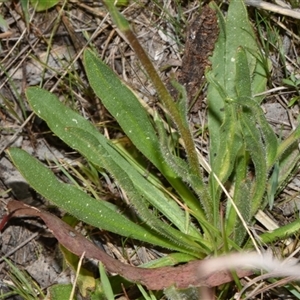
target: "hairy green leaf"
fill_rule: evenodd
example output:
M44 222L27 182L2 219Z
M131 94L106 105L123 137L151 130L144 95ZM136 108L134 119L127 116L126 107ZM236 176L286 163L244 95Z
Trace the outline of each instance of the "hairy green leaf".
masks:
M112 70L93 53L88 49L84 54L84 62L89 82L91 86L104 105L118 122L126 134L134 144L154 165L160 169L162 169L163 158L159 149L159 143L154 129L145 110L137 99L133 92L123 83L117 77Z
M136 171L125 161L120 156L112 147L102 147L94 137L89 134L89 133L78 128L70 127L72 128L67 128L67 133L76 140L76 144L74 144L74 148L84 155L90 161L94 164L105 168L118 182L125 191L130 201L137 211L142 220L154 230L166 238L172 240L175 244L177 243L184 248L189 249L198 248L197 244L193 242L193 238L169 226L162 222L152 213L151 213L148 208L147 200L154 200L147 198L148 187L151 190L151 185ZM162 201L160 203L156 203L156 207L161 206L165 206L161 210L167 214L167 204ZM153 196L158 199L159 193ZM87 153L85 150L86 147L90 149Z
M133 92L126 86L120 80L108 66L107 66L94 54L87 49L84 56L85 65L89 81L96 94L101 100L104 105L115 118L126 134L137 148L160 170L165 177L176 190L186 204L190 205L195 215L201 214L201 209L198 201L174 171L173 167L169 165L164 153L161 150L160 143L155 130L145 110ZM186 116L186 104L183 99L177 107L181 113L181 117L185 120L185 126L188 127ZM201 199L205 204L205 198Z
M249 154L245 150L245 145L243 145L240 150L237 156L235 167L235 181L230 184L234 186L230 189L234 191L233 200L236 206L246 222L250 220L251 216L251 189L250 191L251 186L250 181L247 177L249 158ZM228 201L226 208L226 236L231 236L234 241L240 246L244 240L246 231L235 210L230 201Z
M242 129L242 133L244 138L246 149L250 154L251 159L254 165L255 171L255 182L253 182L251 190L251 215L253 216L257 211L259 209L262 202L262 199L266 191L267 175L268 174L267 169L265 157L265 151L264 147L259 130L256 127L256 123L250 118L246 117L246 114L242 113L240 120L241 125Z
M54 204L65 210L79 219L96 227L111 231L126 236L130 236L136 232L138 236L142 238L145 233L140 227L112 209L106 203L106 201L101 201L94 199L78 188L72 185L63 183L58 180L53 173L37 160L23 150L16 148L9 148L8 153L13 162L20 172L32 187L39 193Z
M174 210L174 205L168 206L169 200L165 197L163 193L156 189L119 154L108 140L97 131L95 127L82 117L70 109L66 107L52 94L44 90L37 88L28 88L26 94L29 102L36 113L47 122L49 128L65 142L73 148L77 150L91 162L96 165L104 168L110 172L120 184L129 197L129 199L138 211L142 218L147 221L152 228L169 239L177 240L179 244L181 236L182 240L186 237L178 231L163 225L161 221L155 218L148 212L148 201L159 210L175 224L179 228L183 231L186 226L184 216L180 209ZM182 245L184 248L199 247L188 238ZM164 227L163 231L160 226Z
M247 57L246 52L243 47L240 46L237 50L236 57L235 56L236 64L236 71L235 82L236 92L238 97L252 97L250 71Z

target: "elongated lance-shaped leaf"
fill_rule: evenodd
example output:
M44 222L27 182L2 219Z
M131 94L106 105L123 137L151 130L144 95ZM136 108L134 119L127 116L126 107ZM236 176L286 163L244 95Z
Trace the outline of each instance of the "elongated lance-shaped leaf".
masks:
M236 108L232 105L226 105L224 109L225 110L224 121L220 129L220 151L217 153L215 153L215 164L214 171L222 183L226 181L232 172L237 154L239 151L243 141L242 140L239 121L236 114Z
M226 42L225 55L222 60L225 60L224 66L225 70L225 76L229 76L224 78L223 79L224 85L229 97L234 98L236 97L236 52L241 46L245 49L249 49L247 52L247 58L249 66L250 75L252 75L254 71L256 64L256 58L253 54L258 52L258 46L255 40L255 35L248 16L246 6L244 2L239 0L232 0L229 6L228 13L226 19Z
M273 130L267 121L261 108L257 102L251 98L243 96L245 97L239 97L237 101L226 101L237 108L236 109L240 110L239 117L241 128L248 151L249 150L251 158L255 166L255 170L256 178L261 178L256 180L256 184L253 186L256 191L253 196L256 200L251 201L253 205L252 216L256 211L260 205L265 206L265 204L261 202L266 185L265 180L276 159L278 144L277 138ZM263 156L260 159L258 153ZM257 148L255 153L255 143ZM264 169L266 165L266 171Z
M70 138L76 139L76 143L73 148L82 154L91 162L99 167L103 167L117 180L119 184L125 191L130 201L138 213L138 214L144 222L159 234L176 244L177 244L187 251L188 249L196 251L199 247L198 244L193 241L193 237L184 234L163 222L158 219L153 213L149 211L147 202L143 194L143 190L138 189L139 186L132 183L142 178L138 172L136 172L135 176L130 176L122 167L125 162L116 157L120 155L109 145L102 147L94 137L87 132L78 128L71 127L66 130ZM85 151L86 147L89 148L89 152Z
M236 69L235 84L237 96L240 97L252 97L250 71L246 53L243 47L240 46L237 50L237 52L235 57L236 65L235 63Z
M178 218L180 216L175 214L172 205L172 209L168 209L168 203L161 192L155 189L149 182L128 163L124 159L113 147L106 138L102 135L85 119L70 109L66 107L53 95L44 90L36 88L29 88L26 92L29 102L34 110L41 118L45 120L52 131L73 148L78 149L86 157L95 164L102 167L107 168L109 172L113 172L114 177L118 180L120 184L125 181L127 177L134 181L134 188L131 187L132 183L130 180L127 187L126 184L121 185L127 193L129 192L134 194L133 189L137 193L142 195L142 199L146 199L152 203L152 205L161 211L173 221L175 225L181 226L185 227L185 220ZM87 143L82 145L83 141L78 138L84 139L82 132L86 132L86 136L89 136L91 143L97 141L97 158L94 151L95 147L91 149L87 147ZM115 170L109 169L118 164L120 170ZM145 213L144 206L144 202L141 202L141 211ZM77 128L79 136L74 135L73 131ZM139 203L138 199L133 204L138 207ZM134 196L131 200L133 201L138 197ZM157 225L162 223L156 220ZM102 153L98 148L102 147ZM179 225L181 221L184 225ZM178 232L177 236L181 235ZM97 160L96 162L92 160Z
M235 110L233 106L225 106L225 118L223 123L220 129L220 150L216 155L214 162L214 167L213 171L218 177L222 183L225 183L228 179L232 172L236 162L236 157L241 147L243 142L240 131L239 120L237 119ZM211 196L214 202L214 218L215 222L218 222L219 206L218 204L220 200L221 194L221 188L216 181L215 177L210 175ZM217 223L214 224L217 226Z
M206 76L210 84L208 86L208 95L207 93L209 109L208 114L208 126L210 131L212 132L210 140L210 151L211 163L213 163L214 152L217 151L219 144L219 129L223 121L224 112L223 114L224 102L228 96L226 92L222 96L222 91L225 91L224 78L225 78L224 58L226 51L226 23L223 14L217 5L213 1L211 4L215 10L216 10L219 22L219 34L217 42L216 42L213 54L211 58L212 66L212 71L206 72ZM211 84L211 80L208 78L209 74L213 80L214 79L217 84ZM218 85L220 87L218 90Z
M224 121L226 109L226 98L235 99L240 95L252 97L253 94L262 92L265 88L266 80L265 71L257 60L259 51L251 25L249 21L244 1L235 0L231 1L226 19L216 5L214 5L218 15L220 27L220 32L211 61L212 61L212 71L206 74L209 81L208 92L208 103L209 107L208 124L210 135L210 162L213 171L219 167L216 154L223 151L223 146L220 142L222 134L220 128ZM257 100L263 99L261 97ZM215 81L212 82L211 78Z
M50 129L65 142L69 145L74 148L77 140L69 137L66 133L65 128L74 127L88 132L95 137L102 146L111 143L102 135L98 131L93 125L77 113L64 105L58 100L56 96L42 89L36 88L29 88L26 92L27 97L30 104L37 115L46 121ZM170 219L170 221L180 228L184 228L185 221L180 219L180 209L175 210L172 205L172 208L160 207L159 205L167 204L169 202L160 191L156 189L142 177L142 187L140 187L151 201L158 201L156 203L152 202L152 205L162 211L165 211L165 215ZM128 163L125 168L129 173L133 168ZM129 175L137 178L141 178L141 175L136 174L137 172ZM140 184L140 180L136 180L136 185ZM122 156L119 154L119 160L122 161ZM87 153L90 149L86 149Z
M84 56L85 66L89 81L96 94L101 100L104 105L117 121L136 147L160 170L165 177L178 193L182 199L196 214L201 213L199 202L176 174L171 166L169 166L164 153L160 151L160 144L154 128L145 110L131 90L126 87L108 66L103 63L97 56L90 51L86 51ZM186 118L186 107L183 99L180 104L176 105L183 121L188 129L188 125ZM202 196L202 202L204 207L209 205L209 200ZM203 178L199 177L199 181L203 182Z
M238 103L243 106L249 108L249 118L253 119L257 124L263 138L263 142L265 146L266 152L266 160L268 172L272 168L274 164L277 159L278 144L278 140L276 135L274 131L268 122L261 107L256 101L251 98L247 97L238 97Z
M199 176L199 180L203 181L203 177L201 172L193 138L186 117L183 119L179 110L173 99L160 78L151 61L143 48L134 34L125 18L121 15L111 1L107 0L103 0L113 18L115 23L119 28L122 32L135 52L138 58L145 69L155 88L164 106L168 111L177 127L183 141L187 155L190 167L195 176ZM209 202L209 199L205 200Z
M249 179L247 179L248 166L249 162L249 154L245 150L245 145L243 145L240 150L236 157L234 183L232 183L234 192L233 199L236 206L246 222L250 219L251 206L251 201L250 196L251 192ZM226 236L231 236L234 241L240 245L244 241L245 235L245 229L241 221L238 216L236 211L230 201L227 201L226 212L226 220L225 224Z
M247 12L244 1L234 0L230 2L230 4L226 20L223 16L222 13L214 3L214 7L218 13L220 33L216 43L213 55L211 59L212 65L212 72L217 81L226 92L229 98L235 99L237 98L236 89L236 52L240 46L244 47L247 51L247 56L251 78L254 80L254 69L256 62L255 53L259 52L255 40L253 30L249 21ZM209 115L208 122L210 134L211 156L213 162L213 153L216 152L219 145L220 135L219 129L223 121L224 115L223 111L225 99L218 92L215 86L210 84L208 88L208 93Z
M113 158L120 167L126 172L127 176L134 179L134 185L153 206L164 214L172 223L183 231L185 227L185 219L180 208L175 209L174 204L170 205L169 204L171 200L165 197L162 192L155 188L128 163L123 158L120 154L116 152L108 140L103 137L94 127L90 128L89 122L79 115L61 104L55 96L43 90L33 88L27 90L28 100L32 106L35 105L35 110L37 114L47 122L52 131L73 148L76 148L76 138L66 134L65 128L73 127L79 129L83 128L83 130L88 129L98 141L99 144L103 147L107 146L106 151L101 154L105 157L104 161L109 164L104 166L102 167L108 167L112 159L112 155L114 154ZM90 150L83 146L81 153L86 157L89 155ZM116 172L115 178L119 180L120 173ZM43 98L43 103L39 100ZM78 122L73 122L74 119ZM99 160L96 164L99 165ZM106 152L108 153L106 158Z
M259 131L256 127L255 121L254 123L252 118L248 118L248 113L241 113L240 122L245 143L247 152L249 151L250 156L255 168L255 180L253 183L251 190L251 215L254 216L257 211L260 207L265 191L266 191L267 175L268 174L267 169L265 157L265 151L261 136Z
M8 151L9 156L22 175L35 190L51 202L86 223L96 227L129 237L133 237L142 241L148 242L170 248L174 246L170 243L164 241L150 230L142 227L132 222L119 213L114 210L104 201L97 200L89 196L83 191L72 185L63 183L58 180L53 173L37 160L23 150L16 148L10 148ZM181 247L175 247L179 250Z
M251 219L254 217L251 214L252 199L251 198L251 184L249 179L239 183L235 191L234 200L235 205L236 203L237 208L243 219L247 224L251 224ZM232 236L232 240L240 246L242 246L242 244L245 240L247 233L245 226L238 216L237 216L236 212L233 208L231 211L235 214L235 225L232 231L229 236Z
M142 106L133 93L126 85L121 82L111 69L94 54L88 49L84 54L84 63L90 84L94 91L106 108L114 117L118 122L127 136L128 136L135 146L160 170L162 170L164 161L160 151L159 150L159 143L153 126L150 121L146 111Z
M201 181L195 176L190 172L188 164L179 157L177 157L171 153L166 141L167 137L161 121L156 117L156 123L160 139L161 149L164 154L165 154L165 158L168 163L180 177L182 177L185 182L187 182L198 196L200 203L203 197L209 198L207 187L203 185ZM198 221L204 232L207 237L212 237L212 239L217 239L215 238L221 234L218 229L212 225L213 220L212 217L213 208L211 203L210 207L204 207L204 211L200 211L200 209L196 215L194 210L192 205L191 207L190 205L191 213ZM205 211L206 215L203 215Z
M190 235L194 236L196 239L199 238L199 226L197 226L191 222L186 211L179 208L177 202L167 196L164 201L167 201L167 212L172 212L172 216L176 217L181 221L174 223L179 230ZM139 154L135 153L134 158L130 152L127 146L126 149L118 143L114 143L117 147L117 151L122 155L129 164L133 166L138 172L144 176L147 165L145 167L145 160L143 156ZM163 191L164 196L167 188L163 186L163 184L160 180L156 175L157 174L147 173L147 180L150 184L151 189L154 191ZM199 215L195 215L193 210L191 214L192 208L189 213L197 218ZM185 227L183 227L182 219L185 219ZM146 191L149 196L154 193ZM199 203L197 201L197 212L199 208ZM189 208L190 210L190 205L185 202ZM135 157L136 154L141 157ZM143 160L142 164L140 164L141 160ZM170 220L170 217L167 218ZM180 198L177 199L180 200Z
M156 115L155 121L160 142L160 148L162 153L164 153L165 160L175 173L187 183L188 183L198 196L199 200L203 207L203 210L198 208L199 204L194 205L194 203L189 202L189 207L191 210L192 215L196 217L201 227L204 225L203 229L211 227L210 223L212 220L212 206L211 201L209 202L203 201L203 199L209 199L208 191L206 186L204 185L202 181L194 178L189 166L186 162L179 157L177 157L170 151L167 140L167 135L163 124L160 118Z

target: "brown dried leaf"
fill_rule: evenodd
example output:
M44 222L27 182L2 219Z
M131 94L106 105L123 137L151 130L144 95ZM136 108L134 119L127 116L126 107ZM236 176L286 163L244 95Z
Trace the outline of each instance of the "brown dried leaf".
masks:
M192 286L196 287L203 286L212 287L217 286L232 280L231 272L224 270L210 272L207 264L208 260L196 261L192 261L184 265L173 267L165 267L150 269L135 267L122 263L108 255L67 224L55 216L42 210L26 205L19 201L11 200L7 206L9 212L9 216L18 217L31 216L38 217L42 219L59 242L71 252L79 256L84 252L87 258L97 259L101 261L109 272L116 273L133 282L139 283L145 286L150 290L160 290L169 287L173 285L178 288L182 289L187 288ZM238 270L237 273L240 278L254 273L248 270Z

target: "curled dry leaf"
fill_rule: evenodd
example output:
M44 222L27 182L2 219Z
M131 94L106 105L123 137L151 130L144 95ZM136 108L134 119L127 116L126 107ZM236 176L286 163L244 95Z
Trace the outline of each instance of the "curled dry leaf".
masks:
M19 201L11 200L7 206L9 212L9 216L18 217L38 217L42 219L59 242L71 252L79 256L84 252L86 257L96 259L101 261L109 272L116 273L133 282L139 283L145 286L150 290L160 290L169 287L173 285L178 288L184 289L192 286L196 287L203 286L212 287L217 286L232 280L231 272L223 268L221 263L219 269L211 271L209 265L209 260L202 260L192 261L183 265L172 267L165 267L150 269L135 267L122 263L108 255L79 233L75 231L72 227L65 223L55 216L42 210L26 205ZM240 277L248 276L254 272L240 269L235 272ZM2 227L4 226L2 221Z
M212 287L220 285L231 281L232 277L229 270L235 269L237 275L240 277L248 276L253 274L253 269L263 269L270 273L263 278L293 276L293 280L300 280L300 267L295 260L280 261L276 259L270 254L265 254L261 255L255 252L245 253L236 253L211 259L192 261L186 264L173 267L164 267L151 269L135 267L122 263L108 255L67 224L55 216L45 211L27 205L18 201L13 200L8 203L7 207L9 214L3 218L0 224L1 231L10 217L38 217L42 219L59 242L70 251L80 257L85 251L85 257L96 259L101 261L109 272L116 273L133 282L142 284L150 290L160 290L169 287L173 285L177 288L184 289L192 286L197 287L203 286ZM246 267L248 270L241 269Z

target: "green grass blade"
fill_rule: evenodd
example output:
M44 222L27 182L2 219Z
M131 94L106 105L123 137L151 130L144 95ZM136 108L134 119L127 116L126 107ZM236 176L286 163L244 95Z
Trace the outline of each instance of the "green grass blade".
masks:
M300 229L300 221L299 219L295 221L286 225L282 226L281 227L270 232L267 232L260 235L260 239L261 239L263 243L269 243L274 242L278 240L282 240L285 239L294 234L298 234Z
M124 30L128 30L130 27L128 22L121 13L120 14L118 10L115 5L116 4L118 4L114 1L110 0L103 0L104 4L106 5L109 12L114 22L122 31Z
M102 262L100 262L99 265L100 276L101 280L101 284L103 288L104 293L107 299L108 300L113 300L115 299L114 295L113 290L108 277L105 270L104 266Z
M272 173L269 179L268 184L268 191L267 189L268 199L269 209L272 210L273 208L275 197L278 187L279 169L279 162L277 162L274 164L274 168Z

